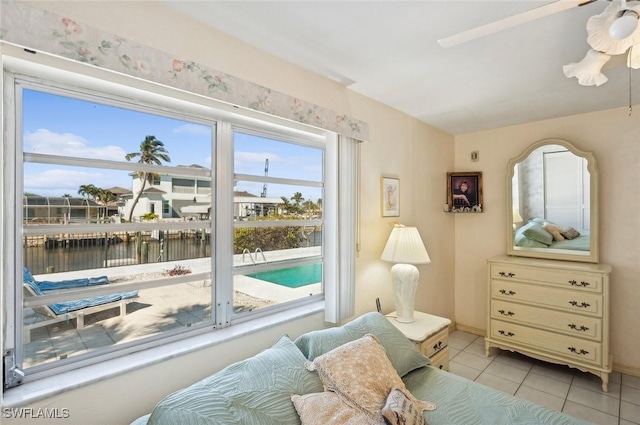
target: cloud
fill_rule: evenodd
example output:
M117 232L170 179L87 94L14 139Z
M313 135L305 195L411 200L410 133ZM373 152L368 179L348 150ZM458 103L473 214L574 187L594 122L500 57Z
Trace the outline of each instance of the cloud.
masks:
M188 134L197 135L210 136L212 131L210 126L201 125L197 124L185 124L175 128L173 131L179 134Z
M126 153L121 147L113 145L103 146L90 146L91 143L83 137L70 133L55 133L45 129L39 129L33 132L26 132L24 138L25 152L31 153L48 154L64 156L88 158L97 158L111 160L123 161Z
M24 175L24 185L25 191L43 195L47 194L51 196L60 196L64 193L70 193L73 197L77 195L78 188L82 185L94 182L98 183L104 180L105 176L93 171L88 172L71 170L55 169L51 169L36 173Z
M235 172L250 174L256 174L260 175L264 172L265 160L269 159L270 164L282 162L282 158L275 154L266 152L246 152L238 151L234 153L234 162Z

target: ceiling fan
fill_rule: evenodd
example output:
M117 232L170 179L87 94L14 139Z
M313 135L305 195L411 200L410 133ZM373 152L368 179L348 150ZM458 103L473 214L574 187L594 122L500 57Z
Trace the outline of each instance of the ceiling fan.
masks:
M586 26L588 34L587 42L591 48L581 62L569 64L562 68L567 77L577 77L580 85L600 85L607 81L607 77L601 73L601 68L612 56L628 52L627 66L636 69L640 68L640 31L638 23L640 16L640 0L608 0L611 2L602 13L591 17L588 21ZM577 7L584 6L597 0L558 0L540 7L461 32L437 41L441 46L447 48L501 31Z

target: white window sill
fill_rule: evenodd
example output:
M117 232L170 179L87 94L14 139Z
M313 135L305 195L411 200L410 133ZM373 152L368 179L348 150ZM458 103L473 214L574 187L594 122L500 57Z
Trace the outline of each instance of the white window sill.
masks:
M8 408L21 407L54 396L58 394L117 376L182 355L241 337L271 327L283 324L292 320L319 313L324 310L324 301L319 301L312 304L305 305L244 322L211 332L133 353L113 359L23 384L5 391L2 400L3 407Z

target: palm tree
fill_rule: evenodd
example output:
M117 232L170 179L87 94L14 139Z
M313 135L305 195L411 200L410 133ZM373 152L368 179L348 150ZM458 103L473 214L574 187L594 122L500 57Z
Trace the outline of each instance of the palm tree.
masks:
M98 193L99 189L95 185L91 184L87 184L85 185L81 185L77 193L82 196L84 197L88 196L89 198L94 199Z
M147 135L140 145L140 150L137 152L129 153L125 155L125 160L130 161L134 158L139 157L138 163L143 164L158 165L162 165L162 161L171 162L168 152L164 147L164 143L156 139L156 137L152 135ZM141 196L147 182L152 183L157 174L148 172L137 171L138 176L142 181L142 185L139 191L134 198L131 208L129 212L128 221L132 221L133 212Z
M300 207L300 206L302 202L305 198L303 197L302 193L298 192L295 192L291 199L292 200L294 201L296 210L299 212L301 208Z
M290 205L289 199L284 196L281 196L281 198L283 202L283 211L288 214L289 212L290 214L291 207L291 203Z

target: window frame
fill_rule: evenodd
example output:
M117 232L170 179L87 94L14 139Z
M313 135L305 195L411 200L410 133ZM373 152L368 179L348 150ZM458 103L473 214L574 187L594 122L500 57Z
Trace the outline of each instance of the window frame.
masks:
M219 282L229 279L230 284L216 286L215 297L212 301L216 307L214 316L216 323L215 328L243 322L252 318L273 314L309 303L317 303L318 297L271 309L258 310L255 314L233 317L232 306L225 307L215 300L230 299L233 289L232 248L222 247L220 241L232 240L231 227L224 218L233 217L233 201L223 207L219 201L223 196L233 195L233 168L228 166L230 158L233 162L233 147L218 141L232 134L233 125L246 130L298 140L302 135L315 144L323 140L338 141L333 133L280 119L260 115L260 120L251 112L239 114L235 111L228 112L228 106L213 100L144 82L140 82L130 77L114 75L104 69L98 72L105 79L96 78L93 71L80 64L65 64L53 59L54 66L3 55L2 85L4 113L2 118L7 124L2 137L8 141L22 139L22 128L12 111L13 107L20 99L14 99L16 79L50 87L64 87L62 95L68 96L68 90L82 98L83 92L87 90L107 96L117 106L126 106L129 110L134 104L150 106L152 111L166 116L173 108L167 105L188 105L198 112L178 114L177 118L193 121L195 115L201 114L205 121L212 122L207 113L216 110L215 130L212 140L216 160L212 167L212 181L216 177L211 186L212 204L217 210L211 225L216 237L212 239L212 280ZM11 251L21 253L20 238L14 237L22 233L22 203L16 201L22 192L22 151L13 143L4 143L6 152L12 159L13 166L3 167L0 210L5 218L2 223L2 239L14 241L0 246L4 259ZM182 332L176 335L161 335L148 341L127 344L91 355L79 355L75 361L60 361L57 365L27 376L25 382L53 375L91 364L117 358L126 354L170 343L174 341L212 331L209 327ZM15 286L3 285L4 307L12 318L5 325L6 332L2 350L13 349L19 359L22 355L21 324L16 322L14 312L23 302L21 287L16 279L22 267L22 254L13 255L12 261L2 266L1 272L4 282L16 282ZM122 96L129 89L148 95L144 99ZM6 219L8 212L18 212L13 222ZM12 187L6 184L12 178L21 183ZM129 168L144 169L144 165L126 164ZM53 296L46 302L62 300ZM323 199L324 206L331 203L328 199ZM38 154L29 154L33 160ZM122 80L132 85L123 85ZM115 88L105 91L104 87ZM353 280L347 284L353 287ZM43 62L51 62L50 57ZM330 243L338 243L336 238ZM219 267L226 263L229 267Z

